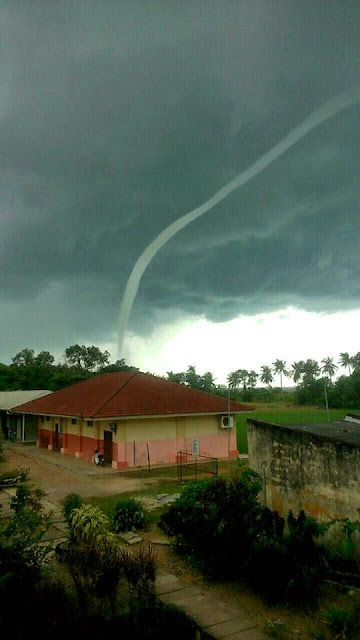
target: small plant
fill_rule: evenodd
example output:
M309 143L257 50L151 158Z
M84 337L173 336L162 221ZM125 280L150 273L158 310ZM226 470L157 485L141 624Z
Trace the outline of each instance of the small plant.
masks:
M155 555L151 546L147 548L141 547L139 550L133 551L122 550L121 555L122 568L126 579L128 583L130 596L136 598L136 602L149 605L154 602L155 598L156 560Z
M4 472L0 475L0 485L2 484L10 486L12 484L16 484L20 482L24 482L27 478L29 474L29 470L19 467L15 470L11 470Z
M351 606L343 607L333 605L325 612L325 621L328 628L336 634L336 638L340 640L351 640L359 629L360 625L360 603L358 602Z
M288 636L286 623L279 619L275 620L268 620L265 624L265 629L271 638L273 638L276 640L285 640Z
M66 522L69 523L72 511L79 508L83 505L83 501L79 495L75 493L71 493L64 497L62 511Z
M113 512L110 517L112 530L116 533L145 528L149 521L148 515L146 513L143 508L142 503L131 498L126 499L120 499L116 504Z

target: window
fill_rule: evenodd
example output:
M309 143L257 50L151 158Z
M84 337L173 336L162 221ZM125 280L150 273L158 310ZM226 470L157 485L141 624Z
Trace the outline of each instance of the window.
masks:
M87 426L93 426L93 421L92 420L88 420L87 422Z
M71 420L71 424L76 425L77 423L77 419L73 418Z
M50 421L50 416L46 416L45 420L46 418L46 421Z

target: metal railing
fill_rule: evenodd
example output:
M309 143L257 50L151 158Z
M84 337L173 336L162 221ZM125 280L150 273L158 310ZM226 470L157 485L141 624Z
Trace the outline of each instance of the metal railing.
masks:
M179 482L182 482L186 479L193 479L196 483L197 479L206 475L218 476L218 458L202 455L196 455L187 451L178 451L177 456L177 474Z

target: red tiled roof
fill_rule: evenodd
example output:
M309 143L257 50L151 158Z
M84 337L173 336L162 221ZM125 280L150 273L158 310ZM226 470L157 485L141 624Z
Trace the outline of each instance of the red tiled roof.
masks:
M228 409L227 399L174 383L158 377L136 371L102 374L57 391L49 395L18 406L15 410L26 413L47 414L91 418L126 417L133 416L215 413L227 413ZM230 405L231 412L249 411L251 408L232 401Z

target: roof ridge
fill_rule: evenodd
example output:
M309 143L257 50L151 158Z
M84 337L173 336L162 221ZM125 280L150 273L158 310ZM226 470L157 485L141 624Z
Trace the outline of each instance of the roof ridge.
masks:
M139 372L137 369L130 377L117 388L116 389L97 409L92 415L92 417L95 417L115 395L125 387Z

